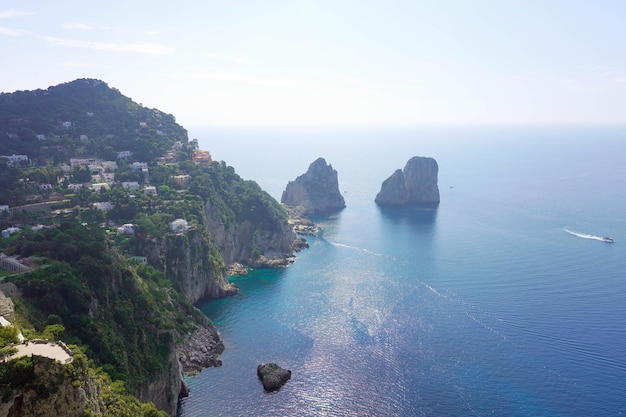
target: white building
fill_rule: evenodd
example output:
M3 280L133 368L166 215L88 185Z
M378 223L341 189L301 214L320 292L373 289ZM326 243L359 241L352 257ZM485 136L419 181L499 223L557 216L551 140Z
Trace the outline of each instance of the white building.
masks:
M138 182L134 181L130 181L126 182L122 182L122 187L126 189L134 190L138 190L139 188L140 187Z
M0 212L9 212L10 210L10 209L9 205L0 205Z
M117 162L115 161L103 161L102 160L101 165L105 170L109 172L113 172L117 170Z
M96 184L91 184L90 188L94 191L98 192L103 188L108 190L110 188L109 184L105 183L94 183Z
M130 168L134 171L136 171L146 169L148 168L148 164L145 162L134 162L130 164Z
M28 165L28 156L26 155L17 155L13 154L9 156L7 155L0 156L0 158L7 158L7 164L10 168L17 165L22 164Z
M117 232L120 234L134 234L134 225L132 224L125 224L119 227L118 226Z
M144 191L144 194L149 195L157 195L157 190L155 186L146 186L143 191Z
M95 173L99 173L104 171L105 170L103 166L98 162L93 162L95 163L90 163L87 165L90 172Z
M176 219L170 223L170 227L171 231L178 232L186 231L188 228L188 224L186 220L182 219Z
M68 188L72 190L77 190L83 187L83 184L78 183L74 183L72 184L68 184Z
M93 204L93 207L98 210L104 211L108 211L114 208L114 205L110 202L97 202Z
M83 166L87 166L91 164L95 164L96 160L93 158L70 158L70 164L72 168L82 167Z
M115 179L115 173L114 173L104 172L106 173L102 173L99 175L103 178L104 182L111 183L113 183Z
M43 141L41 140L45 140L47 139L45 134L37 134L36 136L38 140Z
M117 158L120 159L127 159L132 157L132 152L130 151L121 151L117 153Z
M5 238L6 238L15 233L17 233L21 231L22 230L16 227L9 227L9 228L2 230L2 237Z

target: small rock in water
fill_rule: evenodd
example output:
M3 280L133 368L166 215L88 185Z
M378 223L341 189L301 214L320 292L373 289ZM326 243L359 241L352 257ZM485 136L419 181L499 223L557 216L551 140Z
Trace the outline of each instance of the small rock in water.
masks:
M262 382L265 390L269 392L279 390L291 377L291 371L281 367L275 363L258 364L257 371L257 375Z

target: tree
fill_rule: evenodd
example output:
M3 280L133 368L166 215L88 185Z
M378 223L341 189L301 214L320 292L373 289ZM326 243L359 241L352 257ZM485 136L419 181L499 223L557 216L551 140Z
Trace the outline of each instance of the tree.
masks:
M4 359L9 357L13 355L19 351L14 347L10 346L8 347L0 348L0 360L2 360L3 362Z
M59 324L53 324L46 326L41 336L45 339L52 340L56 340L57 336L65 331L65 327L63 325Z
M10 325L5 326L0 326L0 349L19 341L18 337L19 331L16 326Z

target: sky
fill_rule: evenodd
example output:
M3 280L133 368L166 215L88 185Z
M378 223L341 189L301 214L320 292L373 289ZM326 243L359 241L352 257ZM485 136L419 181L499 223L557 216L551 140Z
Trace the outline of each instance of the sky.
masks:
M326 125L471 124L626 124L626 0L295 0L169 1L123 0L97 1L1 0L0 9L0 92L45 88L79 78L98 78L139 103L172 114L184 126Z

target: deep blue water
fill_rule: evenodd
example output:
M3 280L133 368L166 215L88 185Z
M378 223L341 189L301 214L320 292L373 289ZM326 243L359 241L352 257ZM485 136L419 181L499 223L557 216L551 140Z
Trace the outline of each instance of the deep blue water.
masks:
M226 346L222 368L209 369L188 380L192 395L181 402L181 416L617 416L626 413L626 227L623 213L626 203L626 128L609 127L431 128L260 130L209 129L190 133L217 159L224 160L246 179L253 179L278 199L287 182L306 171L311 162L321 155L337 170L348 208L335 215L317 220L323 231L290 267L278 270L259 270L235 281L240 288L240 295L207 303L201 308L217 325ZM414 155L437 158L442 205L436 210L380 210L373 201L382 181ZM292 379L278 393L266 394L256 377L256 364L273 360L292 370ZM613 236L615 244L603 243L592 236Z

